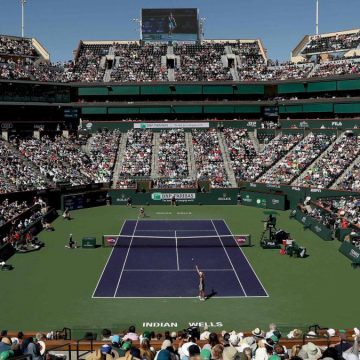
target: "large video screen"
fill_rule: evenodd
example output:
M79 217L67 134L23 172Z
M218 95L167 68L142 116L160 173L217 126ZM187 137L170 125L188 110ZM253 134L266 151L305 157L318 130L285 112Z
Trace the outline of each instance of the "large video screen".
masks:
M177 9L142 9L142 39L145 41L197 41L199 38L198 13L198 9L194 8L179 8Z

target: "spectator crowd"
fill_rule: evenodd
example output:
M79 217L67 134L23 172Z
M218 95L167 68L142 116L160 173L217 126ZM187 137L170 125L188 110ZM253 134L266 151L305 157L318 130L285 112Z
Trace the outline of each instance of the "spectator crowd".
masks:
M354 327L354 334L349 336L345 330L328 329L322 334L318 334L313 331L304 332L299 329L294 329L284 336L274 324L270 324L268 332L257 328L247 333L234 331L228 332L224 330L219 334L209 331L207 327L201 332L188 329L183 331L167 331L163 334L150 331L137 332L135 326L130 326L128 330L120 333L104 328L101 333L102 346L97 349L88 353L84 359L89 360L101 359L106 360L118 359L149 360L287 360L317 360L321 359L336 360L357 360L359 356L359 330ZM16 336L9 337L7 331L3 331L0 338L0 357L5 360L15 356L30 354L34 360L43 360L47 346L47 341L51 339L52 334L37 333L35 337L25 337L21 331ZM329 340L328 345L319 345L318 339L322 336ZM291 339L295 345L286 346L284 339ZM48 353L46 359L53 358ZM301 342L304 336L305 341Z
M209 81L228 80L232 80L232 76L228 67L225 67L222 61L221 56L225 54L225 48L224 44L216 43L205 43L196 45L186 44L174 45L174 54L180 56L180 66L175 67L175 77L177 81Z
M280 64L265 58L258 41L204 42L200 44L176 43L170 53L175 55L173 66L168 64L164 58L168 51L168 45L159 43L143 44L136 42L104 42L81 42L74 61L52 63L42 58L36 50L30 39L0 36L0 79L21 80L34 80L46 82L127 82L168 81L168 67L173 68L176 81L216 81L231 80L258 81L297 79L312 77L323 77L335 75L356 74L360 72L359 58L355 50L352 58L343 59L330 57L320 64L310 61L298 64L287 62ZM313 37L305 48L303 53L352 49L356 50L359 43L359 32L331 37Z
M212 128L206 131L200 130L194 130L192 131L194 155L197 171L197 176L198 180L209 180L212 188L225 188L231 186L225 167L222 153L220 147L217 130Z
M0 139L0 193L34 190L35 189L39 190L50 186L45 177L39 173L35 167L30 162L26 161L20 153L10 144Z
M350 170L345 173L344 177L340 183L338 184L337 188L343 190L360 192L360 162L359 162L353 166Z
M316 134L311 133L300 142L268 171L259 179L259 182L278 184L289 184L305 170L336 138L336 135Z
M280 159L298 143L302 140L303 136L302 134L280 134L272 140L264 145L264 148L255 156L252 159L243 170L242 174L242 178L248 181L252 181L256 180L262 175L269 169Z
M136 176L140 177L145 176L150 176L151 172L153 132L149 130L129 130L127 133L127 140L126 147L122 161L120 172L120 177L124 177L124 178Z
M326 188L332 185L346 169L356 158L360 152L360 136L348 136L347 134L343 134L336 142L330 150L328 151L320 158L296 181L296 185L303 186L321 188Z
M104 183L109 182L112 180L113 171L115 164L121 134L120 130L116 129L112 131L101 131L92 135L88 141L89 160L91 161L90 170L94 177L95 175L95 182L100 182Z
M223 133L225 140L229 153L232 168L234 172L235 176L237 180L246 180L245 176L246 170L250 165L253 159L256 155L256 151L254 145L252 141L248 136L247 129L224 128Z
M64 182L68 182L72 185L80 185L97 182L97 183L106 181L106 174L98 163L93 164L90 158L82 150L80 146L80 141L74 136L67 138L58 135L52 138L46 135L39 139L32 138L28 139L18 139L14 140L21 154L31 161L39 170L42 175L54 183ZM93 161L102 161L102 157L97 157L93 156Z

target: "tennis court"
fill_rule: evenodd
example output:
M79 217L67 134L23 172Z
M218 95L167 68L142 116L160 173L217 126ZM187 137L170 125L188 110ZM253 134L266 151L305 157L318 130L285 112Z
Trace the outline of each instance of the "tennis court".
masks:
M267 293L224 220L138 220L125 220L119 234L114 238L114 245L93 294L93 298L195 298L198 294L198 276L194 265L199 265L200 270L205 272L206 280L206 296L211 297L268 297Z

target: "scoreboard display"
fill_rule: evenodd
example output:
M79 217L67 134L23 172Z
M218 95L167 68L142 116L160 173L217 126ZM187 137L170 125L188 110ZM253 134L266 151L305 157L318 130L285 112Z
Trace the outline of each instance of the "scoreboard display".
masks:
M194 8L175 8L173 9L142 9L142 40L147 41L199 41L199 32L198 9Z

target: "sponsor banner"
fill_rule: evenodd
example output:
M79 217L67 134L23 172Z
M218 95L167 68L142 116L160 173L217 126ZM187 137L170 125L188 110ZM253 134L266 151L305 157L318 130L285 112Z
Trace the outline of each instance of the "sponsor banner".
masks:
M185 128L209 128L209 122L190 122L176 123L172 122L168 123L166 122L162 122L160 123L134 123L134 128L137 129L164 129Z
M240 191L241 199L241 203L244 205L254 206L256 207L272 209L279 210L285 210L285 196L278 194L266 193L254 191Z
M207 326L208 327L224 327L223 322L217 321L208 321L202 322L204 321L197 322L199 321L190 322L182 324L172 321L150 321L148 322L143 322L143 328L178 328L182 326L183 327L187 326L188 327L199 327L203 328Z
M315 219L311 217L306 215L299 210L296 210L295 217L297 220L303 224L305 229L309 229L321 238L326 241L331 241L332 239L332 231L328 228L320 223Z
M195 201L196 197L196 193L166 193L156 192L151 194L151 199L155 201L171 201L172 197L174 196L176 200L176 201L183 202L191 202Z
M357 248L348 242L344 241L341 246L340 245L339 251L355 264L360 264L360 249Z

